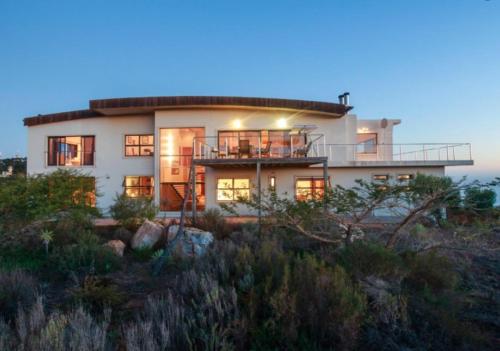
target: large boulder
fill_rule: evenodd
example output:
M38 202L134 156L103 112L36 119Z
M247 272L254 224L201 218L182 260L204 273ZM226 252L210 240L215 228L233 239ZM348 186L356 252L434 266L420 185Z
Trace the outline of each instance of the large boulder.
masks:
M118 256L123 257L124 252L126 245L120 240L111 240L104 244L104 246L108 247Z
M214 238L213 234L209 232L201 230L197 228L191 227L185 227L183 236L175 245L174 251L182 256L194 257L198 256L202 256L206 251L209 245L213 242ZM168 230L168 234L167 235L169 243L175 238L178 231L179 227L178 225L171 225Z
M164 227L160 224L147 220L140 226L140 227L134 235L131 240L130 246L131 244L132 249L145 248L151 248L160 240L162 236L164 231Z

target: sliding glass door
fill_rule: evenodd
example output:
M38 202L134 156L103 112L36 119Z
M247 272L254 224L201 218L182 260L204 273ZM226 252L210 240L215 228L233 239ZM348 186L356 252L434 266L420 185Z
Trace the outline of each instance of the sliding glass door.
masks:
M182 203L186 195L186 187L190 181L189 176L193 155L193 138L203 138L205 133L203 128L162 128L160 131L160 209L163 211L180 211L182 207ZM196 195L198 210L204 210L205 202L205 167L195 167L197 184ZM192 197L187 198L187 209L192 210Z

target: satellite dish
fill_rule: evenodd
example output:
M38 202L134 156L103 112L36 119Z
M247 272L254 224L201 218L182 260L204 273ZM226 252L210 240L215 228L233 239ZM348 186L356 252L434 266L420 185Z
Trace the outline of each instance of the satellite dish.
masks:
M386 128L388 125L388 120L385 118L384 117L381 121L381 126L382 128Z

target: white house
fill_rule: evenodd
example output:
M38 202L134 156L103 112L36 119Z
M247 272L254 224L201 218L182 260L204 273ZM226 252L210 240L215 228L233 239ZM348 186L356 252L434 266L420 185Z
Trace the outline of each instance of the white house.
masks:
M187 183L192 187L194 195L188 202L188 208L200 211L245 196L256 189L274 188L277 192L300 200L313 196L321 196L325 187L339 184L348 187L354 184L354 179L407 181L417 173L443 175L446 166L473 165L469 144L393 144L394 128L402 122L397 119L364 120L349 112L348 94L340 95L338 103L266 98L199 96L127 98L96 100L89 101L89 109L24 118L24 125L28 127L28 174L47 173L61 167L81 169L93 178L102 196L97 199L97 206L105 211L111 205L116 194L125 192L130 196L152 196L165 214L174 216L179 214Z

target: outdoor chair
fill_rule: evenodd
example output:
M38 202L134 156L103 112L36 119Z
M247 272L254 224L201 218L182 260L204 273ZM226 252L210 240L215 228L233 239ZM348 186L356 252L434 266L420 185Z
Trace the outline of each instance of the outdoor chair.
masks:
M263 157L269 157L270 155L272 141L268 141L264 148L260 149L260 156Z
M294 151L293 153L295 157L307 157L309 151L312 146L312 141L309 141L304 147L300 147L295 150Z
M239 157L241 157L244 155L246 155L248 157L250 157L250 141L248 140L240 140L239 143Z

